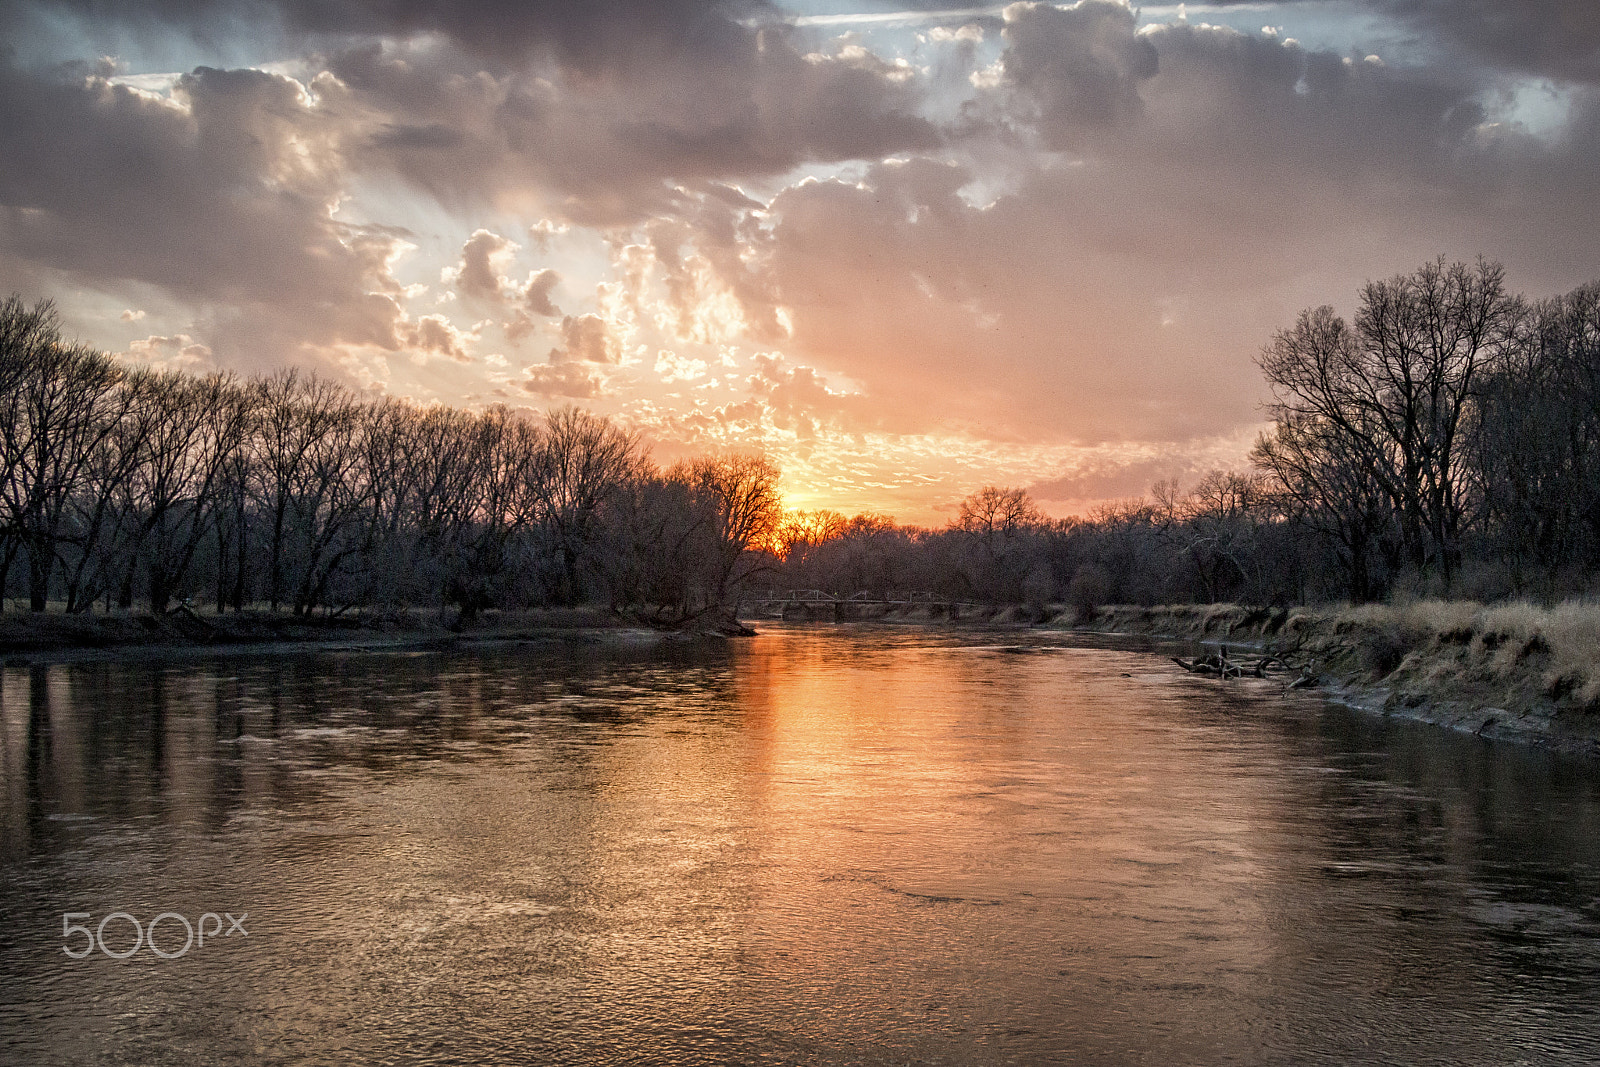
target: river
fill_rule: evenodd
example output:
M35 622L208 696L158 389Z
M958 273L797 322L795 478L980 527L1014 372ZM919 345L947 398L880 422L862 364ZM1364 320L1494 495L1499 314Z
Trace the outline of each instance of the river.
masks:
M26 1064L618 1063L1275 1064L1592 1064L1600 1057L1600 773L1593 765L1373 716L1267 682L1222 682L1186 675L1147 645L1053 634L771 624L751 640L67 661L0 670L0 1062Z

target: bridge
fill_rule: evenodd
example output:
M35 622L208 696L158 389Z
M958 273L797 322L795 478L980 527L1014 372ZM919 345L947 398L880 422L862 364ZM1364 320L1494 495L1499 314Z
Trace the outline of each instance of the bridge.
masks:
M881 617L895 611L903 612L925 607L931 617L959 619L963 609L973 610L977 604L926 591L873 593L864 591L845 596L840 596L816 589L796 589L785 591L767 590L748 599L750 610L758 617L780 617L786 620L845 621Z

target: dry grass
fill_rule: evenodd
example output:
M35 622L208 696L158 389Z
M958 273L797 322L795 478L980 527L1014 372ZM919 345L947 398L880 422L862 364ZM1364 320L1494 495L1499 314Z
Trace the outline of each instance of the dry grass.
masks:
M1529 690L1549 700L1600 711L1600 600L1569 600L1551 609L1519 600L1486 606L1475 602L1427 600L1391 605L1368 605L1343 609L1326 617L1336 633L1354 638L1363 651L1366 667L1375 678L1395 674L1431 689L1473 684Z

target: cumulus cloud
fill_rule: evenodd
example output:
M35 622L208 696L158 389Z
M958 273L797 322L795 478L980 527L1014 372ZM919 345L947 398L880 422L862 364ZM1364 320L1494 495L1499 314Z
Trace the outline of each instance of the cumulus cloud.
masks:
M153 335L133 341L125 352L117 353L118 358L146 365L158 370L177 370L194 371L202 369L211 362L212 352L210 348L186 334L172 335Z
M603 388L603 379L598 373L583 364L574 362L553 362L529 367L520 386L528 392L549 397L563 397L577 399L591 399L600 395Z
M620 345L606 320L594 314L564 317L561 326L562 344L549 352L550 364L583 362L611 364L617 362L620 356Z
M549 252L551 241L556 237L566 234L570 229L569 225L556 223L549 219L542 219L528 227L528 232L537 247L544 252Z
M428 356L441 356L459 363L469 363L473 360L467 349L468 344L477 339L475 335L461 331L441 315L425 315L413 322L402 324L398 330L398 339L403 346L411 349L424 359Z
M1139 114L1143 107L1137 86L1158 72L1157 48L1136 33L1136 17L1129 5L1111 0L1081 0L1067 8L1041 2L1017 2L1004 10L1006 49L1000 66L1008 83L1035 99L1041 114L1040 127L1054 145L1074 145L1081 130L1121 126Z
M515 242L481 227L473 233L463 245L458 263L442 272L441 279L445 284L454 286L463 297L495 303L502 303L512 283L503 275L519 248Z
M671 383L679 381L694 381L702 379L707 375L708 364L703 360L685 356L664 349L659 351L653 368L663 383Z
M562 314L553 302L551 294L554 288L561 281L561 275L553 269L548 268L532 273L520 290L520 298L526 309L535 314L547 317L555 317Z
M562 311L553 303L552 292L561 280L561 275L554 269L547 268L530 274L525 283L514 289L515 303L511 320L503 325L509 339L516 343L531 334L539 327L534 318L556 318L562 316Z
M565 69L515 68L491 72L449 48L409 55L373 42L330 55L324 97L355 133L350 147L363 166L388 171L449 204L536 205L580 224L611 225L637 221L671 204L675 189L747 175L776 175L806 162L874 158L897 151L932 149L941 135L918 111L921 99L914 71L867 62L854 53L806 53L792 30L776 26L763 29L739 27L716 62L692 65L662 59L604 80L577 77Z
M201 68L178 79L169 97L157 97L112 83L99 73L26 71L0 58L0 127L8 150L0 155L0 258L62 272L80 283L112 292L133 283L156 287L221 321L250 322L219 342L219 354L250 365L268 357L264 341L281 327L296 343L393 345L399 290L389 268L405 244L404 232L392 227L348 224L331 217L344 188L338 138L305 88L292 79L255 70L223 71Z
M441 280L463 298L481 305L490 305L509 312L511 317L502 324L510 341L518 342L537 330L535 316L546 318L561 317L561 312L553 302L552 293L562 276L552 268L533 271L522 284L513 281L507 273L520 247L515 241L480 227L463 243L459 261L441 272Z
M761 399L772 422L779 429L791 431L803 442L815 438L822 427L831 426L849 431L856 431L873 423L872 418L860 419L866 397L830 388L825 379L815 368L804 366L787 366L780 357L768 354L755 357L755 373L745 381L753 396Z

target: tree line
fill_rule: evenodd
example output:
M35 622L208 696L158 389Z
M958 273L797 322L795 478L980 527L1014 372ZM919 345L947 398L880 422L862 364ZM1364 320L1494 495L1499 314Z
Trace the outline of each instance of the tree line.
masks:
M784 572L794 584L840 592L888 586L1014 604L1064 600L1075 604L1243 601L1260 604L1379 600L1397 593L1493 599L1516 595L1550 600L1596 593L1600 576L1600 282L1545 300L1530 300L1509 292L1497 262L1446 263L1442 258L1405 275L1366 284L1351 322L1328 306L1307 310L1267 343L1257 361L1272 391L1271 429L1260 437L1245 471L1214 471L1185 493L1172 482L1158 484L1147 497L1105 505L1083 519L1048 521L1019 489L986 488L963 502L959 517L945 530L900 529L877 518L820 512L789 519L779 540Z
M297 614L451 605L467 618L487 608L597 603L663 625L733 611L754 586L821 589L838 595L923 590L954 598L1015 605L1244 601L1257 604L1380 599L1395 593L1555 599L1594 591L1600 571L1600 283L1534 302L1507 291L1499 264L1438 262L1364 287L1352 321L1325 307L1307 310L1267 342L1257 360L1272 391L1271 422L1243 471L1214 471L1185 492L1173 481L1076 519L1048 520L1021 488L987 487L962 500L958 516L941 530L900 525L884 515L782 510L776 465L761 455L710 456L659 469L631 430L570 406L536 418L496 406L480 413L358 396L330 381L291 370L249 379L125 368L90 347L63 341L54 308L13 297L0 306L0 583L39 610L54 601L74 612L145 605L159 612L188 597L236 612L253 604Z
M90 346L64 341L54 306L13 297L0 306L0 588L24 592L35 613L57 601L68 613L145 606L159 613L192 598L235 612L257 605L302 616L348 610L454 606L467 618L487 608L601 602L655 621L677 623L730 610L730 600L764 555L781 515L777 467L759 454L698 458L661 469L651 462L636 434L598 416L568 406L536 419L498 406L479 413L394 399L367 400L326 379L292 370L244 380L225 372L199 375L125 367Z

